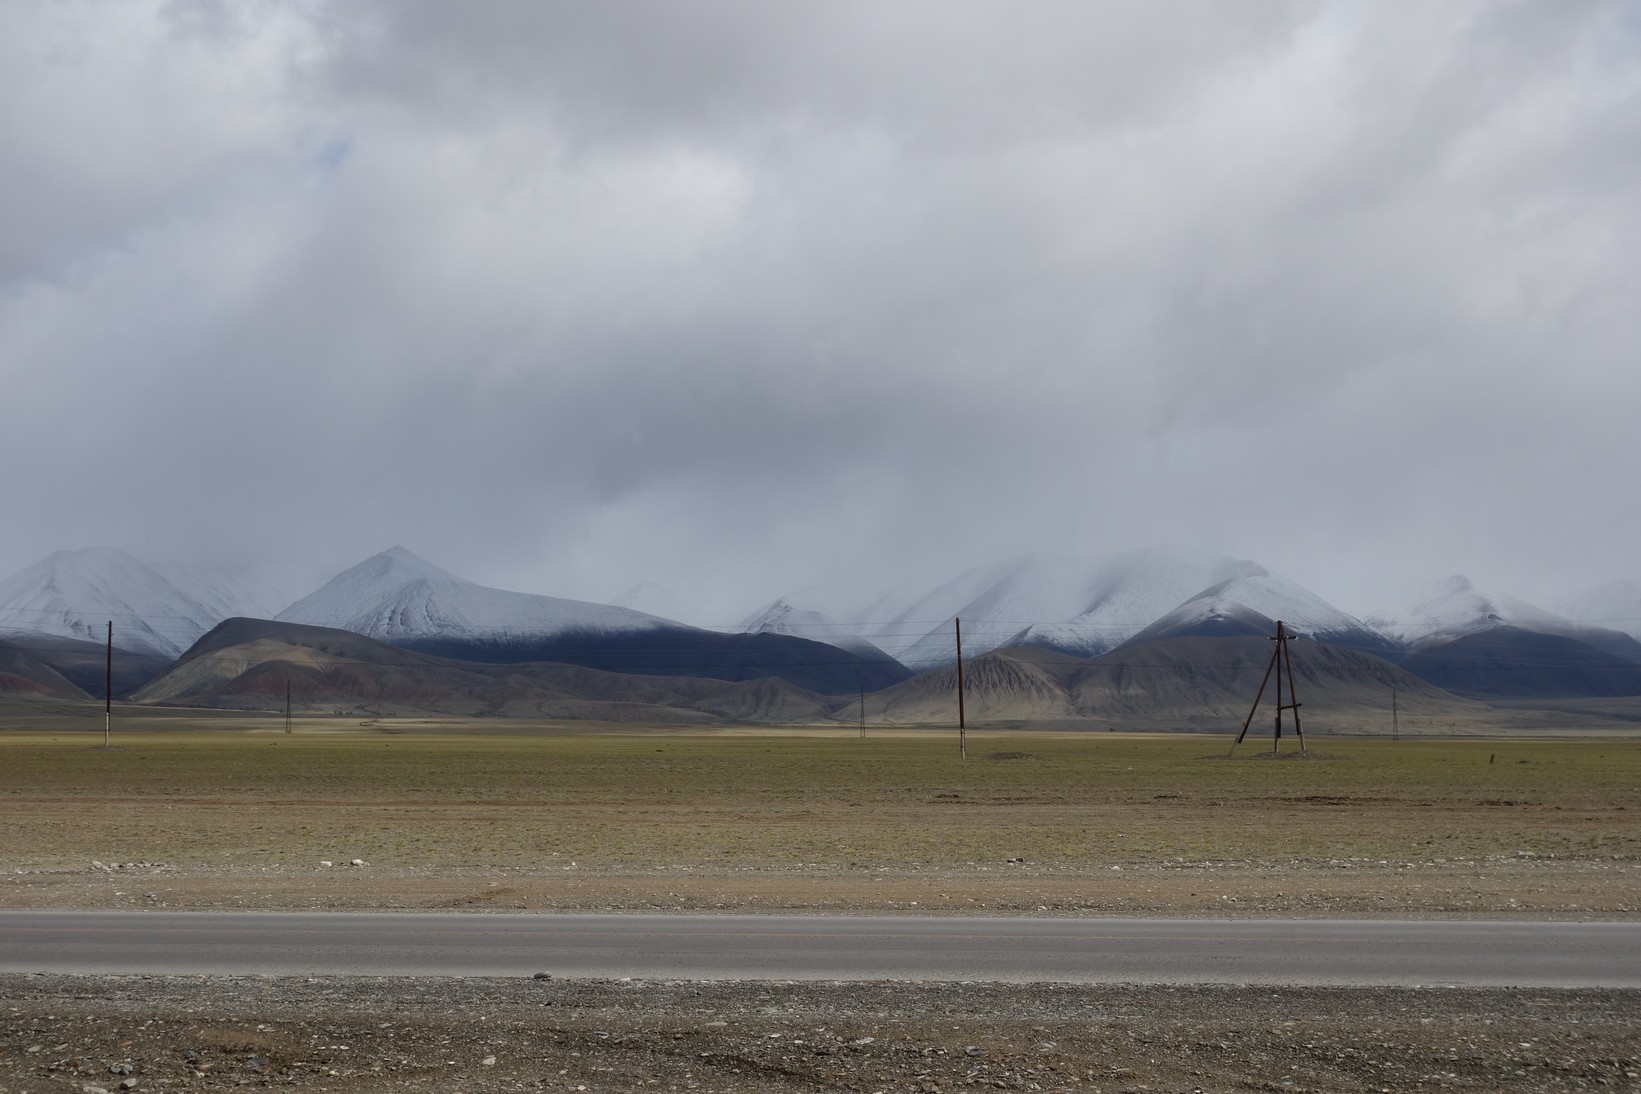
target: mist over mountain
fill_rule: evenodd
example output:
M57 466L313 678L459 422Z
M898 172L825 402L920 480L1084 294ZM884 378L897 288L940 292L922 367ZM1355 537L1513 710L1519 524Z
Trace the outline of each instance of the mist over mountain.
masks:
M169 576L116 548L100 547L57 551L0 583L0 632L44 634L99 643L106 642L110 621L114 624L113 642L118 648L174 658L228 614L245 614L250 597L221 573L169 568Z
M705 607L671 589L649 580L642 580L630 586L608 602L613 606L625 608L670 620L705 627L718 622Z
M633 633L677 626L674 622L621 607L490 588L462 579L424 560L397 545L351 567L274 616L279 621L338 628L397 644L425 639L462 640L503 645L517 639L535 639L565 633Z
M1262 571L1246 573L1205 589L1145 628L1128 641L1133 646L1176 637L1253 636L1268 637L1274 633L1276 621L1283 621L1289 634L1393 657L1399 652L1399 645L1364 622L1337 609L1285 578Z
M192 600L220 619L236 617L271 618L290 603L290 598L281 586L252 571L236 568L190 567L160 562L152 568Z
M1564 598L1557 603L1557 612L1565 618L1578 624L1620 631L1641 641L1641 586L1631 581L1619 579L1586 588Z
M1567 697L1641 694L1641 642L1623 631L1579 623L1509 595L1484 588L1460 574L1438 581L1420 600L1384 629L1405 644L1401 664L1412 672L1458 694L1487 698Z
M927 667L956 659L953 617L964 619L963 649L971 655L1009 646L1040 646L1083 657L1096 657L1129 642L1177 635L1271 633L1275 619L1284 619L1293 631L1387 652L1395 645L1361 621L1254 562L1175 547L1154 547L1105 556L1029 555L971 570L920 595L891 594L867 609L867 614L893 613L866 629L878 644L909 665Z
M736 629L744 633L785 635L829 644L872 660L893 660L882 648L858 635L854 625L841 622L817 610L798 607L785 598L780 598L744 619Z
M555 663L632 676L695 677L740 682L769 678L812 695L845 696L881 691L956 660L954 619L962 618L964 654L971 661L995 649L1032 650L1094 661L1115 651L1126 657L1184 639L1268 638L1277 620L1317 647L1342 647L1373 654L1455 694L1510 700L1641 694L1641 642L1625 631L1576 620L1455 576L1437 583L1407 610L1386 618L1359 619L1253 561L1172 547L1148 548L1101 556L1026 554L950 577L903 585L844 619L790 596L772 601L728 632L701 628L634 608L490 588L460 577L396 546L350 567L276 614L278 623L321 627L377 640L405 652L482 665ZM0 583L0 634L9 644L0 690L71 689L96 697L105 690L106 622L115 620L115 695L126 695L163 673L184 649L227 619L249 618L245 604L269 602L253 576L148 565L118 550L59 551ZM1612 582L1582 593L1570 608L1587 619L1641 626L1637 589L1627 582ZM658 584L638 582L623 597L634 603L684 602Z
M1503 625L1516 626L1527 630L1568 625L1563 617L1509 595L1480 587L1464 575L1453 575L1432 584L1415 603L1381 625L1382 630L1412 649Z
M644 675L695 675L738 681L774 676L823 695L873 690L905 678L909 673L890 658L864 655L813 640L773 633L723 634L619 607L488 588L453 576L398 546L359 563L278 615L278 620L342 629L447 658L487 663L556 662Z

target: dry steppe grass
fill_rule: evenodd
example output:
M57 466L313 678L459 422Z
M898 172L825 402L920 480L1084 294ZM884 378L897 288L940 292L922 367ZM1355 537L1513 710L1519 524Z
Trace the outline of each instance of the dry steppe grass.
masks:
M305 719L288 735L279 721L221 716L116 733L107 751L99 728L0 734L0 820L7 833L1 903L11 905L755 908L1239 912L1243 913L1628 915L1641 904L1641 739L1410 740L1311 738L1308 756L1254 737L1228 758L1229 736L970 732L966 759L952 731L591 731L589 726Z

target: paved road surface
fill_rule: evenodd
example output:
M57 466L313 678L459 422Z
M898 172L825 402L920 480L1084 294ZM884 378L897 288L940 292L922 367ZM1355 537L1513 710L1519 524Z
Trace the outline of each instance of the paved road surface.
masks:
M133 912L34 912L0 911L0 972L213 973L513 976L546 971L558 976L705 979L908 979L1097 982L1641 987L1641 923L786 916Z

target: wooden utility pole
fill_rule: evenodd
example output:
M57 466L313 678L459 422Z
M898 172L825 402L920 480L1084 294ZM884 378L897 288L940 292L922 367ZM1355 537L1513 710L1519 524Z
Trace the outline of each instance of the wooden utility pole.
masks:
M1277 635L1269 640L1276 643L1252 708L1231 748L1231 753L1243 741L1274 671L1276 678L1276 710L1273 743L1273 752L1278 751L1282 730L1284 710L1291 710L1293 714L1294 728L1299 740L1301 754L1305 751L1305 747L1297 697L1289 641L1291 637L1285 630L1285 624L1279 620L1276 624ZM1284 671L1287 677L1288 702L1283 703L1283 681Z
M112 620L107 622L107 639L105 669L105 733L104 748L108 749L110 745L112 689Z
M1399 720L1398 697L1397 690L1392 688L1393 702L1392 712L1393 716L1392 741L1399 741Z
M956 646L957 694L960 730L960 757L966 759L966 724L964 686L964 676L961 639L961 627L960 618L954 617L954 629Z
M859 691L859 734L860 738L864 739L866 732L866 717L864 699L864 688L861 684Z
M291 689L290 682L287 680L285 687L285 734L292 734L291 703Z

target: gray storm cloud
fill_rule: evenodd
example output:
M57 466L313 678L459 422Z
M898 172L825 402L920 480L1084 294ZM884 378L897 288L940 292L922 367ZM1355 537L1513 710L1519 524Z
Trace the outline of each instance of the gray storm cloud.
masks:
M1398 586L1460 570L1529 598L1636 572L1637 394L1641 21L1633 3L888 4L110 3L8 4L0 41L0 352L7 574L56 548L109 543L158 560L277 565L312 582L396 541L475 581L602 600L647 577L737 612L818 581L870 587L1030 549L1098 552L1168 541L1259 559L1352 610Z

